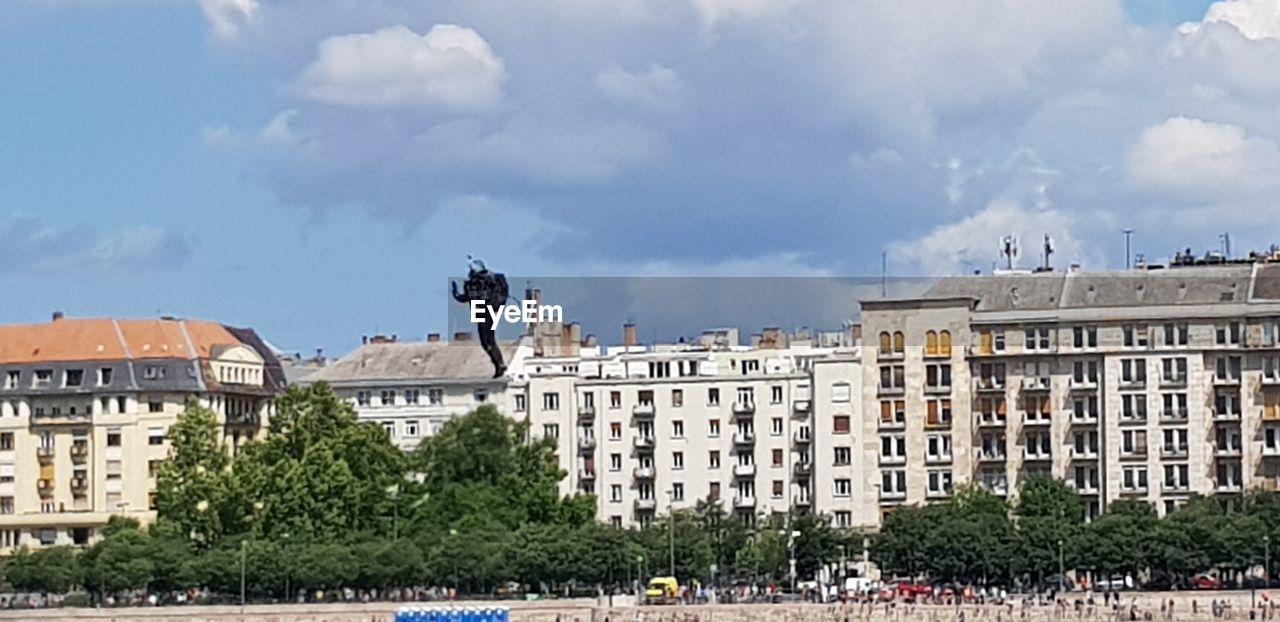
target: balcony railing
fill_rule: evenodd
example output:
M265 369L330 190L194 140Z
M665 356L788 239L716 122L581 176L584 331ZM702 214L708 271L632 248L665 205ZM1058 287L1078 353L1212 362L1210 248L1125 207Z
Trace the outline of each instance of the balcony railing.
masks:
M810 412L812 407L810 400L796 400L793 404L793 412L798 415L806 414Z
M70 488L74 491L82 491L87 489L88 485L87 478L81 477L73 477L70 481Z
M812 434L810 430L806 428L802 428L794 431L793 434L793 442L797 444L807 444L812 442Z
M596 447L597 443L595 437L579 437L578 444L580 451L587 452L593 451Z
M1007 460L1007 452L980 451L978 455L978 460L981 462L999 462Z
M905 428L905 416L901 417L896 417L896 416L890 419L880 418L879 421L879 429L884 430L897 430Z
M45 463L52 462L55 455L55 448L50 446L48 447L42 446L37 448L37 457L41 463Z
M1183 387L1187 386L1187 374L1174 374L1172 375L1165 375L1161 377L1161 387Z
M1050 390L1051 384L1050 378L1046 377L1026 377L1022 379L1022 390L1026 392L1041 392Z
M632 412L635 417L642 418L652 418L655 413L655 408L653 402L649 402L645 403L640 403L633 407Z
M756 504L756 500L754 496L739 495L734 497L734 506L737 508L753 508Z
M654 475L654 467L636 467L633 471L633 477L636 479L653 479Z
M733 438L734 445L751 445L755 443L755 436L753 432L744 432L740 431L734 433Z
M1241 381L1240 376L1220 376L1215 373L1213 376L1213 384L1216 386L1232 386L1239 385Z
M989 415L980 413L978 421L978 426L988 428L1004 428L1007 423L1007 419L1002 416Z
M1024 461L1029 462L1048 461L1052 461L1052 454L1049 452L1038 452L1034 453L1024 448L1023 457Z
M1070 379L1069 386L1069 391L1095 391L1098 387L1098 382L1096 378L1073 378Z
M54 482L52 479L42 478L37 481L37 489L42 495L46 495L52 493L54 486Z
M794 473L798 476L806 476L812 473L812 462L796 462L793 466Z
M756 473L756 464L735 464L732 469L734 477L754 477Z
M1212 414L1214 420L1219 421L1238 421L1241 417L1241 413L1238 411L1226 410L1228 411L1219 411L1215 409Z
M899 396L905 394L905 387L901 385L892 385L888 386L882 385L878 385L878 395L885 396Z
M632 438L635 449L648 450L653 450L655 445L655 438L652 436L636 436Z
M634 502L634 506L637 511L645 511L643 512L654 511L656 508L656 499L652 498L637 498Z
M76 463L83 463L88 458L89 448L87 444L73 444L70 450L71 459Z
M792 505L800 507L807 507L812 505L812 497L808 494L795 494L792 498Z
M1178 446L1166 446L1161 446L1161 458L1186 458L1188 455L1188 447L1184 445Z
M1050 414L1044 413L1027 413L1023 412L1023 425L1029 427L1049 426L1052 423Z
M976 381L976 388L978 392L990 392L1003 393L1006 389L1006 383L1004 378L988 377L979 377Z
M1229 444L1225 446L1214 444L1214 455L1217 457L1239 457L1242 453L1242 448L1238 445L1233 446Z
M898 465L906 463L906 455L885 455L881 454L879 458L879 463L883 465Z
M596 414L596 410L594 404L583 404L579 405L578 412L580 418L586 420L593 420Z
M741 415L746 416L754 414L756 409L755 403L752 401L747 402L741 401L735 401L732 406L732 412L736 415Z

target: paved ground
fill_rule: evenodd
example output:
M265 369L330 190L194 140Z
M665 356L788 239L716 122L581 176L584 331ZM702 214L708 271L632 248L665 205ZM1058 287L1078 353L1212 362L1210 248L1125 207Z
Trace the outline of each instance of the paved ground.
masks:
M1148 613L1153 621L1173 620L1177 621L1212 620L1209 603L1215 598L1232 604L1226 619L1250 620L1250 592L1125 593L1123 616L1101 607L1060 611L1053 607L985 607L969 605L959 608L944 606L840 606L791 604L783 605L719 605L707 606L603 608L591 600L568 600L502 603L512 607L512 622L799 622L803 621L934 622L1023 622L1085 620L1113 622L1127 622L1129 603L1137 604L1141 619ZM0 611L0 620L65 620L94 622L391 622L398 605L387 603L368 604L300 605L264 605L247 607L242 618L239 607L170 607L139 609L61 609L30 611ZM1172 616L1161 611L1161 604L1173 600Z

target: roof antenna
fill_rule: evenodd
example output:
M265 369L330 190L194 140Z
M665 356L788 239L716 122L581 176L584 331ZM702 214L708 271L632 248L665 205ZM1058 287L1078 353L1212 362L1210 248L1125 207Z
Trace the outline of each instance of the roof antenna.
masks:
M1222 239L1224 259L1229 260L1231 257L1231 241L1229 232L1225 232L1219 235L1221 241Z
M1008 270L1012 270L1014 260L1018 254L1018 241L1016 237L1012 235L1008 235L1001 238L1001 246L1000 253L1006 260L1006 265Z
M1125 237L1125 266L1126 270L1131 268L1132 264L1131 260L1132 256L1131 251L1131 237L1135 230L1131 228L1126 228L1121 231Z
M882 251L882 262L881 285L881 290L882 298L887 298L887 251Z
M1052 270L1051 263L1051 256L1054 252L1053 241L1049 234L1044 235L1043 249L1044 253L1044 260L1043 271L1048 272Z

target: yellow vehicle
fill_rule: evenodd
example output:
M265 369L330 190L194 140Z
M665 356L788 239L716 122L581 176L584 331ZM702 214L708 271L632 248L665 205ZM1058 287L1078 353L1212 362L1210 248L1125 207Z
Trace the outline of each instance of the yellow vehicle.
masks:
M645 593L645 599L647 604L674 604L678 602L679 586L677 579L673 577L654 577L648 583Z

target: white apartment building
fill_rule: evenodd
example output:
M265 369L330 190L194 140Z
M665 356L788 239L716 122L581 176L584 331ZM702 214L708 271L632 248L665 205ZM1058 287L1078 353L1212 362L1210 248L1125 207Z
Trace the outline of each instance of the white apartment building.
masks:
M1213 266L1196 265L1117 272L1019 273L944 279L916 299L863 301L864 361L861 435L868 458L859 494L877 502L881 511L945 496L953 487L973 483L1002 495L1015 495L1019 484L1033 474L1046 473L1069 482L1083 495L1091 517L1122 497L1150 502L1163 514L1195 494L1221 497L1226 504L1253 486L1275 489L1280 470L1280 265L1245 263Z

